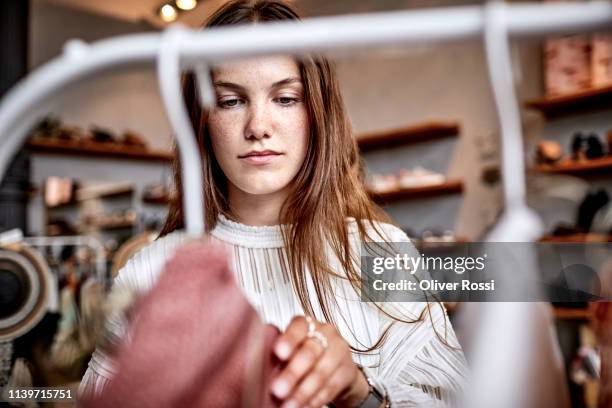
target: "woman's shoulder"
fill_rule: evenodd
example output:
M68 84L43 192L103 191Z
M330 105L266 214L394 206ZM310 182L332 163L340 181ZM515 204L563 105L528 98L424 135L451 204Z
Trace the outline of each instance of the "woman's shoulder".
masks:
M124 267L120 269L113 283L113 286L127 288L139 291L145 291L151 288L168 260L170 259L180 244L185 241L186 235L181 231L176 231L157 239L134 254L127 262Z

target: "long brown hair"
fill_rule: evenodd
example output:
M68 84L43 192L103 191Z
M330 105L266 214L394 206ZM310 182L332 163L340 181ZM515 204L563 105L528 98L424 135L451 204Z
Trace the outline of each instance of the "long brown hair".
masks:
M380 238L384 236L375 222L392 223L387 214L371 200L365 188L363 177L363 165L344 105L334 66L323 56L309 56L298 61L305 88L305 100L311 130L305 159L302 167L292 182L291 193L281 209L280 220L283 225L282 232L295 291L306 314L313 315L312 295L307 288L307 273L311 273L316 297L327 322L335 324L330 306L336 302L331 289L331 276L338 276L330 267L325 248L329 244L353 286L358 291L360 276L353 263L357 254L352 254L346 217L354 217L362 241L370 240L367 231L367 222ZM183 82L185 99L197 137L203 164L205 211L207 230L215 227L219 213L233 219L228 203L226 178L214 156L207 128L206 113L199 105L194 78L188 73ZM278 1L253 1L239 0L227 3L210 18L205 27L285 20L300 20L299 16L290 6ZM174 166L178 197L171 203L168 217L160 235L160 237L184 226L180 170L177 154ZM375 344L365 348L371 350L379 346L384 335Z

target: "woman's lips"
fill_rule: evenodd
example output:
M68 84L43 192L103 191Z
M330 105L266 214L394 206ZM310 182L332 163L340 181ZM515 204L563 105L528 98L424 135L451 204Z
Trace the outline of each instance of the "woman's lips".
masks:
M250 164L256 164L254 165L263 164L267 164L271 162L277 157L281 155L280 153L267 153L263 154L259 154L246 156L239 158L242 160Z

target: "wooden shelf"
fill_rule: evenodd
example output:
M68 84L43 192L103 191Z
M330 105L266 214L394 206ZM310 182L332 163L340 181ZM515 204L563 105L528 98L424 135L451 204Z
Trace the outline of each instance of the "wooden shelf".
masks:
M26 145L30 150L37 153L69 155L90 157L107 158L117 158L161 162L170 162L173 158L173 154L161 151L157 151L114 143L105 143L86 141L77 141L40 138L29 139Z
M93 228L105 231L123 229L128 229L132 228L136 225L134 222L130 221L125 221L123 222L112 223L104 224L100 224L92 225Z
M134 193L134 187L130 185L126 185L111 189L102 190L98 192L89 192L84 189L77 190L75 194L76 198L76 201L80 202L92 199L100 199L118 197L130 195Z
M590 242L594 243L603 242L612 242L612 235L607 235L588 233L579 233L575 234L562 236L544 236L539 239L539 242L546 243L583 243Z
M387 203L395 201L414 199L443 195L461 193L463 190L463 181L453 180L452 181L448 181L442 184L435 185L401 189L401 190L384 193L380 193L370 192L371 197L378 203Z
M565 320L589 320L592 316L592 311L588 308L577 308L557 307L553 307L553 314L556 319ZM444 304L449 314L450 315L456 312L457 308L460 307L461 302L445 302Z
M460 247L471 242L467 238L459 236L455 236L455 241L433 241L415 240L415 247L426 250L436 250L440 249L442 250L456 247Z
M368 133L357 136L357 142L362 152L402 145L430 141L448 137L458 136L460 131L460 127L458 123L452 122L428 122L419 125L396 129L392 129L384 131Z
M612 174L612 154L598 159L585 160L581 161L566 160L553 165L539 165L532 167L532 171L555 174L587 175L595 175Z
M554 307L554 314L555 318L559 319L568 320L589 320L592 316L591 310L588 308L574 308L558 307Z
M103 199L117 197L127 196L133 194L134 190L133 186L121 186L121 187L98 192L94 193L85 193L77 189L75 193L75 198L71 201L51 206L46 206L47 209L54 209L67 208L81 203L91 199Z
M553 117L571 113L580 112L611 107L612 109L612 85L609 86L589 89L569 94L546 97L538 100L527 102L525 106L541 111L547 117Z
M171 200L171 196L163 196L161 197L143 197L142 200L143 203L158 205L166 205L170 204Z

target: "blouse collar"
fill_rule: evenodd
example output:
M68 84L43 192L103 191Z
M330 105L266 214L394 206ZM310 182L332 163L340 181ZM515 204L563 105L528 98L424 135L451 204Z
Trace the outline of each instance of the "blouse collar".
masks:
M279 248L284 247L284 243L281 230L281 225L263 226L252 226L243 224L229 219L222 214L219 214L216 224L210 234L221 240L235 245L254 248Z

